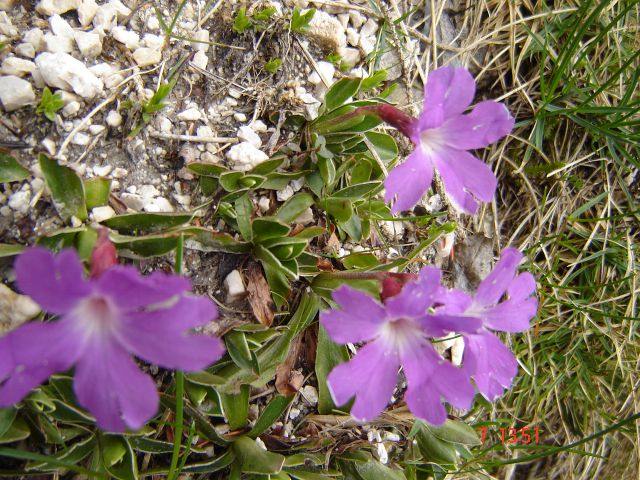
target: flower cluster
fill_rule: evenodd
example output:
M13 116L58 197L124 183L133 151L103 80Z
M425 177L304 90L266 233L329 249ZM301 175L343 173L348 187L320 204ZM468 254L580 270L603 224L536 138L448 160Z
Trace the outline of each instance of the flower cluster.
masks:
M451 203L457 208L472 215L477 210L478 200L488 202L492 200L497 186L497 180L490 167L472 155L468 150L486 147L508 134L513 127L515 121L503 104L493 101L482 101L468 114L463 113L471 103L475 94L475 81L465 68L443 67L429 73L425 87L424 108L417 120L389 105L382 105L376 108L378 115L410 138L416 148L403 163L392 170L385 181L385 199L388 203L395 199L391 212L396 213L414 206L431 185L434 167L438 170Z
M333 340L341 344L366 342L349 362L338 365L329 375L328 384L335 403L340 406L356 396L351 412L355 418L365 421L372 420L385 408L396 386L398 371L401 366L407 379L406 404L415 415L433 424L442 424L446 419L446 410L442 403L443 399L459 408L469 408L475 393L474 388L490 400L494 400L510 386L517 372L517 363L512 353L492 331L517 332L526 330L537 309L534 277L529 273L515 273L522 256L518 249L504 249L502 256L489 276L481 282L474 296L441 286L441 271L434 267L423 267L417 279L406 283L399 293L388 298L381 304L366 294L347 286L342 286L333 293L333 298L340 308L321 313L321 323ZM462 336L465 346L462 366L458 368L446 360L435 350L432 341L452 332Z
M220 339L202 334L188 334L191 329L206 324L217 317L216 307L210 299L188 295L191 283L181 276L156 273L143 277L134 267L114 265L99 265L93 269L94 278L84 279L83 266L74 250L64 250L56 256L44 248L34 247L20 255L15 265L18 286L47 312L60 316L59 320L51 322L30 322L0 338L0 407L9 406L18 402L53 373L65 371L75 365L74 389L79 403L94 415L99 426L108 431L124 431L125 427L138 429L157 413L159 399L153 379L139 369L131 355L170 369L197 371L206 367L222 356L224 349Z

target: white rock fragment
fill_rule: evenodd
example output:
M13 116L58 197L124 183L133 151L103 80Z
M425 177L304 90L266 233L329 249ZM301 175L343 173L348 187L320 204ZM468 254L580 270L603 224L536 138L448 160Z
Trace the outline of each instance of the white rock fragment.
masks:
M58 15L54 15L49 19L50 27L53 33L46 33L44 36L46 50L53 53L62 52L70 53L73 51L75 34L74 30L71 27L63 18Z
M81 146L85 146L89 144L90 138L87 134L80 132L76 132L78 133L75 133L71 140L71 143Z
M370 18L366 22L362 27L360 30L360 35L363 36L367 37L372 36L376 33L378 29L378 25L376 21L375 20Z
M54 156L56 152L56 144L51 138L47 137L41 142L45 148L49 154L49 155Z
M99 125L93 124L88 127L89 131L92 135L98 135L107 129L106 128L104 125Z
M333 77L335 72L335 68L333 64L323 61L317 62L317 71L314 71L309 77L309 82L317 85L322 83L330 87L333 83Z
M269 159L268 155L257 148L251 143L245 141L231 147L226 153L227 160L230 160L233 165L235 170L244 171L250 170L259 164Z
M130 50L135 50L138 46L140 42L140 38L138 34L134 31L128 30L124 27L120 26L114 26L111 31L112 37L117 41L123 44Z
M78 14L78 18L81 26L85 27L89 25L93 20L98 10L98 6L95 0L83 0L77 10Z
M81 108L81 104L77 101L71 101L63 107L62 112L63 116L68 117L66 118L75 116L79 112ZM73 141L72 139L72 143L76 143ZM81 143L78 145L82 145ZM78 140L81 141L83 140Z
M146 25L147 29L152 30L157 30L160 28L160 24L158 19L157 16L152 14L148 17L146 21Z
M358 11L350 8L349 12L349 16L351 23L352 24L354 28L359 28L363 25L366 20L366 18Z
M388 453L385 446L383 442L379 442L377 443L376 444L376 449L375 453L377 458L382 464L387 464L389 460Z
M258 207L261 213L267 213L270 208L270 200L268 197L264 196L260 198L258 202Z
M0 335L3 335L19 326L40 312L40 307L28 296L18 294L0 282Z
M198 120L203 116L199 109L195 108L196 107L191 107L177 114L177 119L180 121L196 121Z
M82 55L86 58L94 58L100 55L102 51L102 42L98 33L78 31L75 34L76 43Z
M239 99L242 95L242 91L239 90L239 89L232 87L230 88L229 89L228 94L232 97L236 99Z
M198 42L190 42L194 50L197 51L207 52L209 48L209 41L210 35L209 31L205 29L201 29L201 30L196 31L192 38Z
M107 205L105 206L94 207L91 212L92 220L99 223L115 216L115 212L112 207Z
M102 166L94 166L93 169L94 173L96 176L105 177L112 171L113 167L112 165L106 164Z
M18 34L18 29L13 25L10 17L4 11L0 11L0 34L9 37L16 37Z
M253 129L248 126L242 126L238 129L237 134L238 138L242 141L248 142L252 144L255 148L260 148L262 144L262 141L260 137Z
M300 392L303 398L311 405L316 405L318 402L318 393L316 388L311 385L305 385Z
M361 60L361 55L359 50L355 48L346 47L338 51L338 52L341 57L341 63L349 67L352 67L358 64Z
M33 72L36 68L35 63L31 61L16 57L6 57L2 63L1 69L3 74L7 75L22 76Z
M303 224L301 225L306 225L310 224L314 222L314 217L312 209L309 207L301 213L294 221L294 223Z
M317 10L310 22L306 34L307 36L314 39L323 47L332 51L337 51L342 47L346 47L346 38L343 26L338 19L321 10Z
M208 60L209 60L207 55L204 51L198 50L195 54L193 58L193 64L197 67L203 70L206 70L208 64Z
M155 34L145 33L142 40L142 46L145 46L149 48L161 50L164 43L164 37Z
M159 49L146 47L140 47L135 50L133 54L134 59L139 66L147 66L156 64L160 62L161 58L161 52Z
M402 222L386 221L380 221L380 227L382 232L389 240L393 241L397 241L401 240L404 234L405 228Z
M139 189L133 190L133 194L137 191L145 200L150 200L160 195L160 193L155 186L150 184L142 185Z
M36 52L39 52L43 50L45 46L44 39L44 34L42 30L38 28L33 28L23 33L23 41L31 44Z
M171 204L166 198L162 197L157 197L152 200L144 205L143 209L148 212L152 213L165 212L173 212L174 208Z
M36 57L35 62L44 80L48 85L62 89L67 91L71 89L79 95L85 98L92 98L98 95L102 92L104 86L103 82L90 72L84 64L66 53L50 53L46 52L40 54Z
M245 114L240 112L237 112L233 114L234 121L235 120L239 122L246 122L247 120L247 118Z
M128 171L125 169L120 167L116 167L113 171L112 176L114 178L124 178L128 175Z
M116 128L114 127L119 127L122 123L123 120L121 114L115 110L111 110L107 115L106 119L106 123L110 126Z
M6 111L12 111L33 103L35 102L35 96L31 84L27 81L16 76L11 75L0 77L0 101Z
M245 294L245 287L240 273L238 270L234 270L228 274L224 281L224 284L227 291L227 301L232 302L236 300Z
M15 192L9 197L8 206L15 211L25 215L28 213L30 207L31 191L29 186L26 183L19 191Z
M17 45L14 50L17 55L27 58L35 58L35 47L30 43L25 42Z
M295 92L296 96L300 102L304 105L304 115L307 120L313 120L318 117L321 102L317 99L311 94L307 92L305 88L301 87L296 87Z
M163 116L159 116L157 121L160 131L164 133L171 133L173 130L173 125L172 123L167 117Z
M353 28L347 28L346 32L346 36L348 44L352 46L357 47L359 43L360 37L360 35L358 31Z
M294 190L290 184L288 184L284 189L277 191L276 196L277 200L283 202L287 200L293 196L295 192L294 191Z
M77 9L80 5L80 0L41 0L36 7L36 11L41 14L45 16L50 16L56 14L60 14L65 13L69 11Z
M253 130L258 133L263 133L267 132L267 127L265 123L264 122L260 120L256 120L249 125L252 129Z
M127 207L133 210L137 211L141 211L145 204L145 202L142 197L143 196L133 193L126 192L121 194L120 199Z

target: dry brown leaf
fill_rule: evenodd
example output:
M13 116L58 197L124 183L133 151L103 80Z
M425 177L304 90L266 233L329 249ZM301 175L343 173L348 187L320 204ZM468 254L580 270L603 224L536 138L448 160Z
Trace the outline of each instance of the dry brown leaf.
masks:
M291 395L297 392L302 386L305 377L299 372L293 370L297 361L302 341L302 336L298 335L292 342L285 361L276 368L276 378L275 385L278 392L284 395Z
M251 262L248 267L246 274L248 297L252 310L259 323L267 327L271 326L274 317L274 313L272 309L272 304L271 292L268 284L263 275L261 266L256 262Z

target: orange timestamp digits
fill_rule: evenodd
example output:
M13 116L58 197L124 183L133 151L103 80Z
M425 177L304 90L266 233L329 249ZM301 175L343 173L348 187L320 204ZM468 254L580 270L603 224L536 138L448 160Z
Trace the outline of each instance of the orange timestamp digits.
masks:
M500 439L503 444L521 444L525 445L533 443L534 444L539 444L539 429L536 427L533 428L529 427L525 427L518 429L512 427L508 428L501 427L496 431L490 431L490 429L486 427L479 427L475 428L480 432L481 441L482 445L491 433L498 434L499 432Z

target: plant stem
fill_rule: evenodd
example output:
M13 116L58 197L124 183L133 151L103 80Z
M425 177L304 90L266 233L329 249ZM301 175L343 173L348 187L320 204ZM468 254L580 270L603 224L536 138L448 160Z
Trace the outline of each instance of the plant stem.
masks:
M178 462L180 454L180 450L182 437L184 405L184 373L177 369L175 373L176 393L175 415L174 428L174 442L170 468L167 476L168 480L174 480L179 474L180 469L177 469ZM182 273L184 246L184 237L180 235L176 247L174 271L178 274Z

